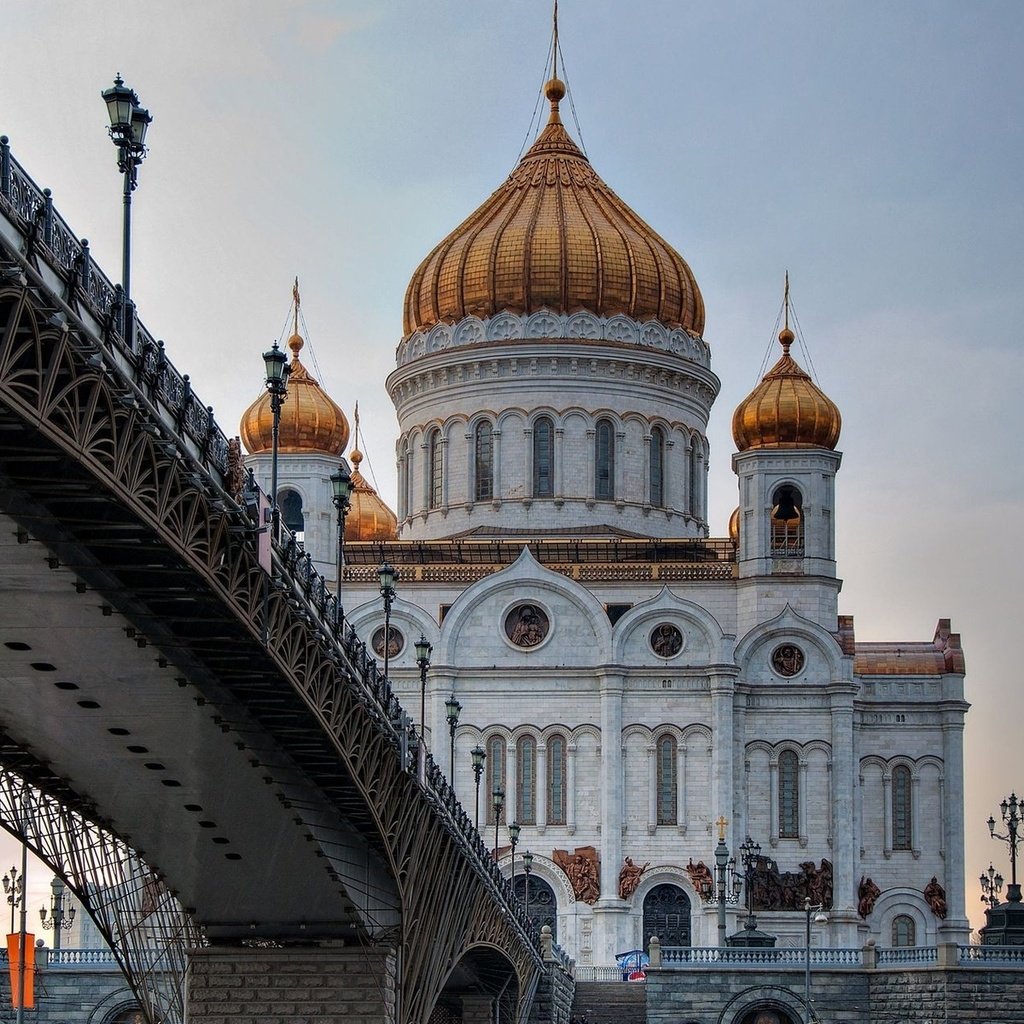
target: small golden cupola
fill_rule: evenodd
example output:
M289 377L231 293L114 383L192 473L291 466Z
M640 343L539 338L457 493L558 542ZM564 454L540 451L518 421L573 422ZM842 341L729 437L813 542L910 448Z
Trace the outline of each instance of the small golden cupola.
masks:
M300 299L297 278L293 289L294 331L287 344L292 356L287 383L287 394L281 409L278 450L282 454L319 453L340 456L349 442L350 427L343 411L326 393L301 362L299 355L305 341L298 332ZM264 392L244 413L240 426L241 440L250 454L268 453L272 450L273 416L270 393Z
M841 416L837 405L823 393L789 353L795 335L788 325L789 301L787 276L785 304L787 322L778 337L784 354L735 410L732 423L733 435L737 450L741 452L751 449L810 448L835 449L840 436Z
M357 447L350 454L352 487L349 510L345 519L345 541L388 541L398 539L397 516L385 503L363 476L359 468L364 456ZM354 423L355 444L359 444L359 412L356 404Z

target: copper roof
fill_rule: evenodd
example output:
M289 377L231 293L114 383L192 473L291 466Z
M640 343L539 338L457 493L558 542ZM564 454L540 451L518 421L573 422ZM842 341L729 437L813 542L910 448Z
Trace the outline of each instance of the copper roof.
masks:
M963 674L965 670L965 659L961 644L960 634L951 632L949 619L939 619L933 642L915 643L855 643L854 674L862 676L876 676L921 675L934 676L949 673Z
M506 310L519 314L545 309L565 314L585 309L601 316L623 314L640 321L655 319L669 326L681 326L698 336L704 331L704 304L694 276L679 254L639 217L602 181L561 123L558 107L565 86L554 78L545 88L552 107L548 124L504 184L425 258L411 279L405 298L404 331L406 336L440 322L455 322L471 314L484 319Z

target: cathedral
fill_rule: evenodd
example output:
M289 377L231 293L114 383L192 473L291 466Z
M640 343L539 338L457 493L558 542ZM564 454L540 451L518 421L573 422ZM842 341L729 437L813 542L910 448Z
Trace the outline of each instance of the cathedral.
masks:
M626 950L719 945L722 935L802 947L807 908L817 911L812 944L846 949L966 943L963 794L964 654L948 620L939 619L933 637L863 643L841 602L835 548L841 411L793 357L787 305L777 361L732 415L737 502L726 536L712 537L707 510L708 422L718 390L698 281L682 256L604 183L561 121L564 83L553 76L544 89L551 112L542 131L503 184L424 258L406 288L402 336L386 386L397 412L397 510L390 510L360 472L359 436L342 410L357 395L329 396L302 363L298 316L289 342L291 371L280 419L277 498L283 520L329 580L339 571L346 618L384 663L404 706L521 897L581 969L611 967ZM273 441L270 397L262 394L244 414L240 436L261 487L271 490ZM352 468L348 514L336 511L331 482L344 456ZM387 616L380 585L382 565L397 577Z

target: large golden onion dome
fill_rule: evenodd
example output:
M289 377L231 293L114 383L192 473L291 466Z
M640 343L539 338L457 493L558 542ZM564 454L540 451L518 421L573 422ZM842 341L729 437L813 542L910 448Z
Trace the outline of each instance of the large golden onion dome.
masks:
M389 541L397 538L397 516L392 512L358 470L364 455L358 450L352 450L350 457L352 465L351 479L352 487L349 510L345 519L345 541Z
M585 309L600 316L622 314L639 321L651 319L701 335L704 327L704 304L692 271L678 253L624 203L598 176L561 123L558 107L566 86L556 77L544 87L551 106L549 122L504 184L426 257L412 277L405 296L404 335L473 315L485 319L506 310L520 315L545 308L563 314Z
M349 424L341 408L329 397L301 363L299 353L304 344L303 338L296 332L287 342L292 354L291 368L287 380L287 394L282 404L279 431L279 453L286 454L316 452L338 456L342 454L349 440ZM273 417L270 394L266 391L244 413L240 426L241 439L250 455L272 451Z
M839 409L814 383L809 376L788 353L795 334L787 327L778 335L784 354L748 396L739 405L734 412L732 426L734 439L738 452L756 448L795 448L812 447L834 449L840 437L841 419Z

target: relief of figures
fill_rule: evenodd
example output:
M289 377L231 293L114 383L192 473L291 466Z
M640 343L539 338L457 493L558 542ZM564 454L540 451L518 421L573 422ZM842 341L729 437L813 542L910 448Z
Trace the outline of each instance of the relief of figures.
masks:
M547 615L538 606L531 604L524 604L512 609L506 617L505 624L506 634L511 642L520 647L529 648L539 645L546 637L550 627Z
M392 625L388 631L388 658L394 658L402 651L405 641L402 632ZM372 648L379 657L383 657L384 649L385 628L381 626L374 631L371 641Z
M809 898L812 904L830 908L833 900L833 871L831 862L823 858L819 868L811 861L801 863L798 872L780 872L776 863L772 858L762 855L756 858L751 867L751 891L754 910L802 910L805 899Z
M636 890L644 873L650 865L647 861L642 867L635 864L631 857L627 856L620 871L618 887L620 898L625 900L630 898Z
M870 915L881 892L880 888L876 885L870 877L862 876L858 889L858 913L861 918L866 918Z
M576 900L592 905L600 896L600 875L599 854L594 846L579 847L571 854L565 850L555 849L552 853L552 861L561 868L571 884Z
M704 902L709 902L714 895L714 879L710 868L701 860L695 866L691 857L686 869L694 888Z
M932 876L930 882L924 887L923 894L925 899L935 916L941 919L945 919L947 915L947 904L946 895L943 887L938 881L936 876Z

